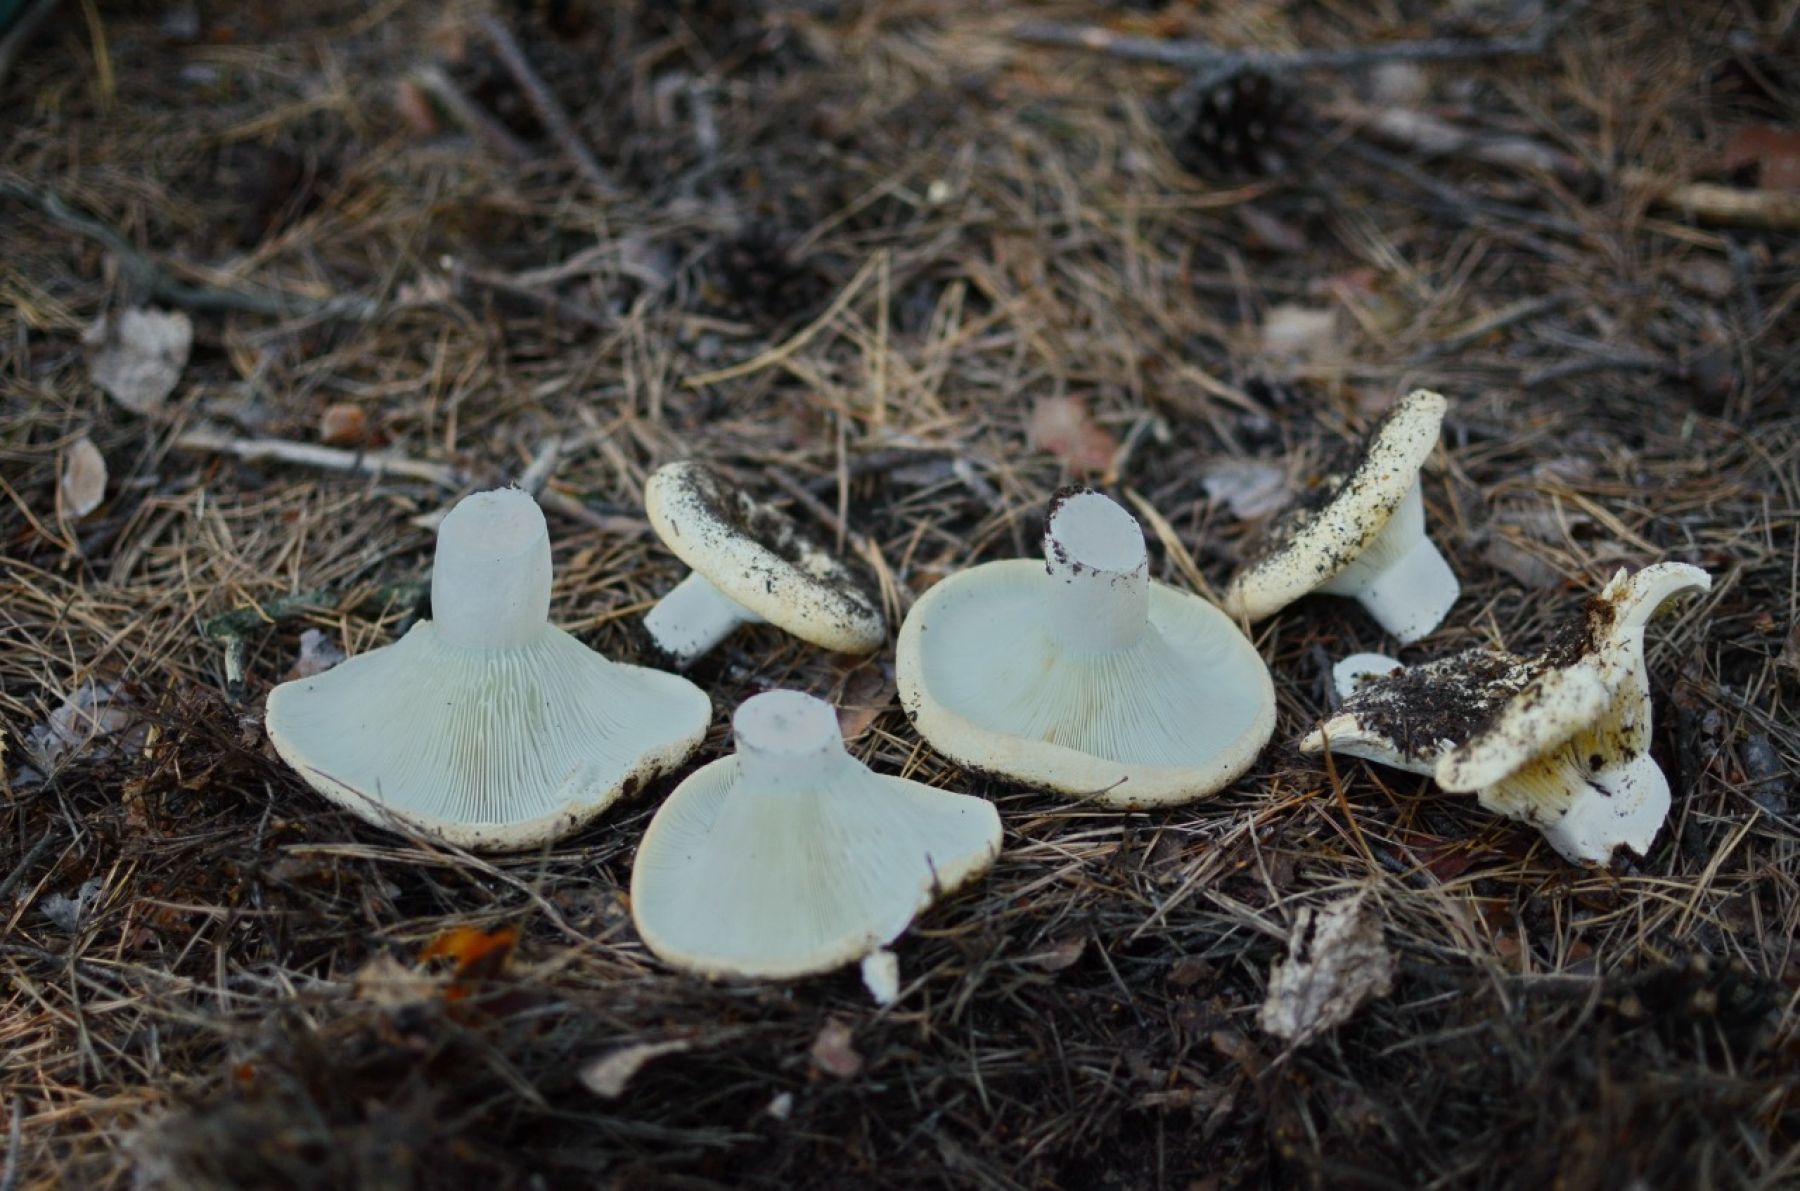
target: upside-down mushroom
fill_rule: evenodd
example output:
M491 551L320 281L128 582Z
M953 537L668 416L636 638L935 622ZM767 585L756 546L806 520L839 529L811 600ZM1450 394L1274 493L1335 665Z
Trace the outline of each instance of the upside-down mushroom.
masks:
M316 791L374 824L409 828L459 846L499 850L527 848L560 837L596 816L625 792L683 762L701 744L712 711L709 698L690 682L670 673L612 662L547 621L552 578L550 548L544 516L527 492L510 489L472 494L458 503L439 528L432 578L432 619L419 622L398 642L352 658L328 671L275 687L267 701L266 728L277 753Z

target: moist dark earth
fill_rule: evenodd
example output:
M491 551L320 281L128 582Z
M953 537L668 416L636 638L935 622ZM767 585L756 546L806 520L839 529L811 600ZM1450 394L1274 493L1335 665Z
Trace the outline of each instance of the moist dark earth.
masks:
M0 78L0 1094L0 1187L456 1187L1783 1188L1800 1180L1800 593L1800 417L1797 24L1792 6L1761 3L1084 3L812 2L85 0L52 6ZM634 936L626 893L634 847L677 773L540 853L485 858L369 827L316 797L269 750L261 710L314 631L351 656L395 640L431 564L432 518L470 490L536 484L554 542L553 622L620 662L645 663L641 614L686 574L643 517L644 479L669 460L699 458L868 568L891 627L935 581L981 561L1036 556L1051 495L1077 483L1117 498L1145 527L1153 578L1216 599L1277 511L1415 387L1450 399L1441 439L1421 476L1427 526L1464 588L1443 626L1397 655L1410 665L1478 648L1541 652L1617 570L1674 558L1708 570L1713 591L1648 630L1656 757L1675 803L1648 853L1593 871L1565 864L1536 833L1418 777L1292 747L1333 710L1332 662L1394 646L1352 601L1310 596L1248 629L1279 692L1276 739L1243 777L1210 801L1152 812L1104 811L962 771L917 739L895 697L891 651L837 658L767 627L745 627L688 671L716 705L701 764L727 752L729 712L760 690L798 688L838 704L850 747L876 770L994 799L1007 835L993 871L924 914L897 944L903 997L877 1008L852 970L789 983L706 985L661 968ZM1257 1015L1298 913L1361 892L1395 961L1392 991L1300 1047L1262 1032ZM193 334L165 392L130 405L101 390L87 329L134 307L184 314ZM1189 57L1203 70L1138 59L1133 39L1338 59ZM643 1060L618 1087L592 1065L623 1053ZM1462 43L1457 59L1395 53L1416 41ZM1043 45L1042 21L1102 31ZM210 624L243 643L239 683Z

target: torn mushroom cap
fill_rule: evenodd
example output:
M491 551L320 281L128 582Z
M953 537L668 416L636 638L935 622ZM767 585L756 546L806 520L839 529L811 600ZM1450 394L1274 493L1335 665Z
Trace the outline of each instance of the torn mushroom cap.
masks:
M1621 570L1587 606L1583 625L1546 654L1544 672L1505 705L1489 724L1440 758L1435 771L1439 785L1452 792L1477 791L1484 805L1502 814L1535 822L1558 851L1572 860L1605 863L1619 844L1643 856L1667 815L1671 797L1667 779L1649 753L1652 711L1644 648L1645 626L1661 607L1679 595L1710 590L1711 578L1696 566L1662 562L1629 575Z
M320 675L280 685L269 696L265 723L275 749L316 791L377 825L407 827L460 846L500 850L527 848L558 837L594 817L629 789L683 762L702 742L711 712L709 697L685 679L665 672L613 663L547 622L551 580L550 546L543 515L528 493L512 489L473 494L457 504L439 529L432 580L433 620L420 622L397 643L357 656Z
M828 703L797 692L773 691L748 699L733 716L737 753L703 767L681 784L656 813L636 854L631 883L632 913L642 939L667 963L709 977L785 978L826 971L862 958L896 938L924 906L987 869L998 852L1002 830L991 802L877 774L846 753L835 713Z
M1019 559L976 566L939 582L911 608L899 635L896 668L902 701L920 734L939 752L965 766L1026 784L1123 808L1188 802L1218 790L1249 767L1273 730L1275 706L1271 677L1259 654L1227 616L1201 598L1149 580L1145 540L1136 520L1100 492L1067 489L1053 500L1045 521L1045 563Z
M1264 554L1233 579L1222 603L1228 612L1259 621L1314 590L1357 599L1382 626L1405 644L1424 636L1440 623L1461 591L1453 572L1425 533L1423 504L1418 482L1419 469L1437 442L1447 402L1441 395L1419 389L1396 403L1372 430L1343 478L1276 518Z
M1582 619L1564 639L1538 658L1523 659L1498 651L1473 651L1411 669L1370 685L1346 702L1341 712L1301 743L1306 751L1329 749L1432 775L1449 792L1475 792L1483 806L1497 813L1536 824L1559 853L1576 862L1607 863L1618 846L1643 856L1666 817L1670 801L1668 781L1648 752L1652 714L1642 648L1645 625L1658 608L1677 595L1710 589L1706 573L1686 564L1665 562L1628 576L1622 571L1588 604Z
M754 502L699 463L678 461L658 469L645 484L646 515L664 544L694 571L647 614L644 623L657 645L684 667L741 624L767 622L820 647L847 653L867 653L879 647L886 636L886 622L879 605L849 568L802 532L781 512Z

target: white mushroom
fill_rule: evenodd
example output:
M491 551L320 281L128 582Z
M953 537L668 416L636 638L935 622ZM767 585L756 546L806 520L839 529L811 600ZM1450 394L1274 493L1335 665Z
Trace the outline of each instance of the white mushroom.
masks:
M1271 678L1259 654L1228 617L1204 599L1149 580L1145 539L1135 519L1100 492L1072 490L1057 495L1046 518L1044 563L1023 559L984 564L954 575L932 587L910 610L899 635L896 666L901 699L919 732L937 751L971 769L1120 808L1188 802L1218 790L1248 768L1274 729L1275 705Z
M1402 643L1413 642L1437 627L1460 593L1459 582L1425 532L1418 471L1437 442L1447 402L1442 396L1420 389L1397 402L1369 433L1356 456L1343 470L1274 521L1264 554L1233 579L1222 602L1226 610L1254 622L1264 618L1313 591L1353 598Z
M733 717L737 753L702 767L679 786L656 813L636 854L630 899L637 930L651 951L670 965L710 977L786 978L825 971L860 960L899 936L923 907L989 868L999 849L1002 829L991 802L872 772L847 753L832 706L799 692L772 691L747 699Z
M1667 815L1671 797L1666 777L1650 755L1651 703L1643 652L1644 627L1657 610L1675 596L1711 588L1706 572L1685 564L1663 562L1629 575L1621 570L1587 605L1581 620L1540 656L1528 659L1493 650L1472 651L1417 667L1369 684L1347 700L1340 712L1301 743L1303 751L1331 750L1434 776L1447 792L1475 792L1483 807L1536 825L1559 853L1574 862L1606 864L1619 846L1644 856Z
M817 646L846 653L867 653L879 648L886 635L886 621L878 604L847 566L799 531L789 517L734 490L712 471L695 462L676 462L658 469L645 484L646 515L664 544L693 570L645 616L644 625L657 645L683 669L742 624L767 622Z
M591 819L628 790L680 764L700 745L711 715L709 698L677 675L612 662L547 622L551 582L550 546L543 514L528 493L509 489L473 494L457 504L439 528L432 580L433 619L416 624L400 641L351 659L322 674L276 686L267 700L266 725L271 742L283 759L322 795L379 826L405 826L457 845L502 850L525 848L559 837Z

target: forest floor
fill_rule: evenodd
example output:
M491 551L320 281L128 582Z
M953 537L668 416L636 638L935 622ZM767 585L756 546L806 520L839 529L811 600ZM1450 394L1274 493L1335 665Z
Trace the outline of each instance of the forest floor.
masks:
M1793 2L1563 4L1551 29L1524 3L967 4L941 0L479 5L414 0L157 4L62 3L0 83L0 722L0 1188L167 1186L1793 1187L1800 1179L1800 317L1800 25ZM744 629L691 671L717 711L701 762L729 748L728 713L754 691L795 687L837 702L855 751L880 770L995 799L1006 841L990 876L928 911L897 945L904 994L880 1009L852 971L789 983L709 985L661 967L633 934L626 895L633 849L669 778L552 848L486 858L378 830L323 801L273 755L261 711L313 628L349 655L392 641L431 565L431 516L477 487L541 482L556 556L553 620L615 659L644 660L640 613L684 572L643 519L642 481L666 460L699 456L838 544L877 576L893 624L933 581L978 561L1034 554L1050 494L1079 480L1121 497L1144 521L1158 579L1216 596L1271 510L1398 395L1422 385L1452 401L1423 485L1429 526L1464 586L1447 623L1401 657L1540 644L1618 569L1670 558L1705 567L1713 589L1649 629L1655 744L1675 805L1648 855L1589 870L1430 780L1293 748L1331 706L1330 662L1393 643L1350 601L1309 597L1251 630L1280 692L1276 737L1248 773L1210 801L1153 812L1107 811L965 774L920 743L896 702L892 656L836 658L770 629ZM1299 914L1362 890L1393 962L1392 991L1298 1047L1262 1031L1257 1014ZM1464 60L1291 65L1182 92L1182 69L1015 37L1023 19L1274 51L1543 36ZM569 122L560 136L497 48L496 17ZM83 345L88 327L141 305L188 319L113 325L111 344ZM242 609L243 675L231 682L217 616ZM648 1043L621 1091L590 1065ZM247 458L256 439L319 448L339 455Z

